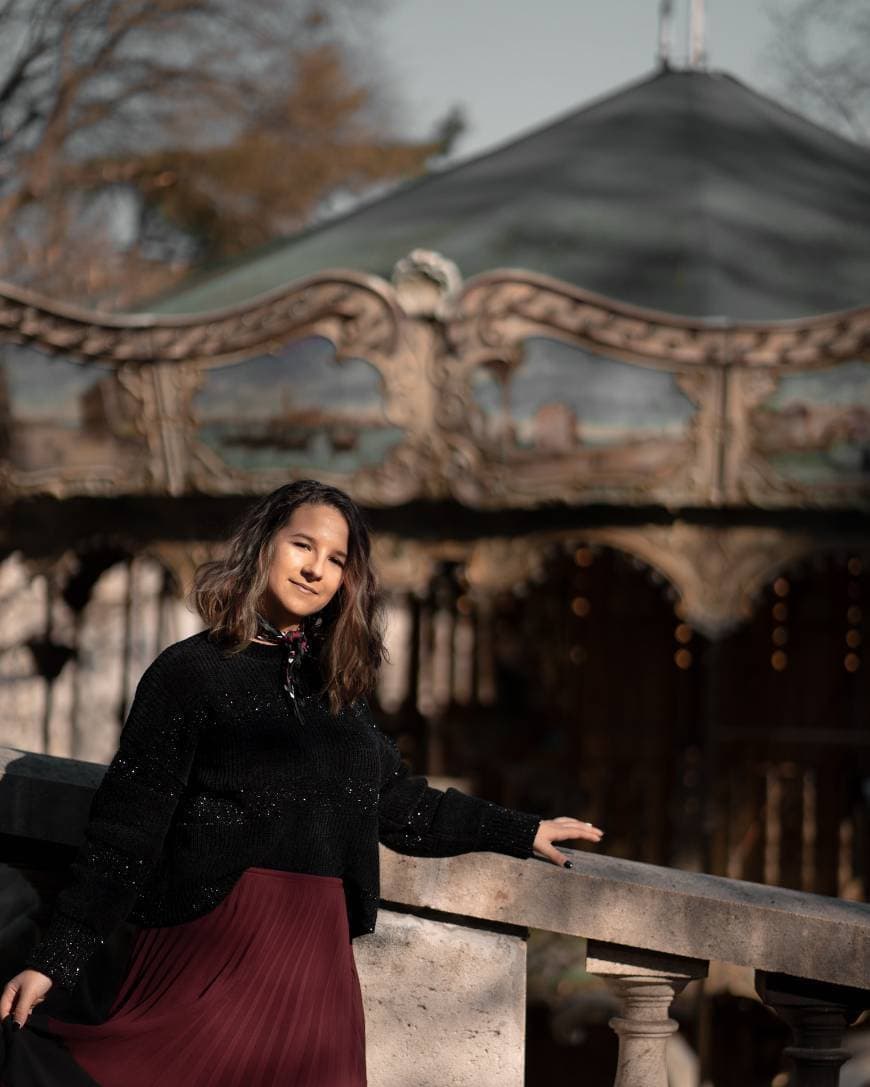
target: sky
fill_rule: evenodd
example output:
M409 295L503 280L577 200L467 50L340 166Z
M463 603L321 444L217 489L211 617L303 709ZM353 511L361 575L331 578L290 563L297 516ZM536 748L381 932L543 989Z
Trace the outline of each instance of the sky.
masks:
M471 126L456 147L456 159L465 158L503 142L652 71L657 61L659 0L394 0L379 21L379 50L385 66L384 76L399 107L399 129L408 136L425 136L454 103L465 105ZM766 93L776 93L776 78L770 68L768 51L773 31L767 9L778 0L706 0L706 42L710 68L725 70ZM673 64L683 66L687 55L688 0L673 0Z

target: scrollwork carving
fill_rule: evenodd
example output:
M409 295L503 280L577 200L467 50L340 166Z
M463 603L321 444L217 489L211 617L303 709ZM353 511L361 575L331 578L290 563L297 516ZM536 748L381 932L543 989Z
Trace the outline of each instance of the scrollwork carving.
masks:
M717 638L729 632L752 614L757 594L779 571L816 550L821 544L810 532L797 533L773 528L753 526L711 526L677 522L664 526L609 527L584 531L583 540L613 547L637 557L664 575L680 595L688 622L708 637Z
M353 271L323 272L237 306L210 313L179 316L92 313L50 301L26 289L0 284L0 338L115 366L117 380L141 407L134 425L147 453L132 465L94 464L22 472L9 465L0 466L0 484L7 493L108 494L126 491L257 493L293 475L285 469L244 470L228 465L199 440L192 402L205 370L276 351L298 338L317 334L335 343L337 360L365 359L382 374L384 417L406 437L378 464L342 474L317 471L375 505L407 501L414 497L449 498L482 508L535 506L548 501L717 505L727 502L769 505L825 503L824 488L808 489L780 478L753 445L752 410L781 374L870 355L870 308L802 320L766 324L687 319L628 305L532 272L493 271L463 284L456 266L437 254L415 251L395 266L395 284ZM533 336L555 338L603 356L669 372L698 410L679 436L647 434L607 445L590 442L555 397L533 421L534 443L516 443L484 417L473 391L473 371L480 365L498 366L509 376L521 363L524 340Z
M114 362L234 361L305 335L319 333L334 341L339 355L389 355L397 345L401 312L392 287L375 277L353 272L323 273L296 282L243 304L208 313L176 316L149 314L106 314L57 303L27 289L0 282L0 332L11 342L32 343L49 352L61 352L86 359Z
M820 368L870 353L870 307L799 320L766 323L684 318L623 303L539 274L530 272L490 271L467 282L449 322L448 335L452 349L472 367L489 358L496 357L531 335L556 338L631 362L674 369L685 366L718 365L796 369Z

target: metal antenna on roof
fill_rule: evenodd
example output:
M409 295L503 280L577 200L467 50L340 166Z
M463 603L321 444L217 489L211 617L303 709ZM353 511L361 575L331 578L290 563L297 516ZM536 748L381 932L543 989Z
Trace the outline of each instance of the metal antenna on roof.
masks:
M671 22L673 10L673 0L660 0L659 15L658 61L660 66L665 69L670 68L671 48L672 43L671 36Z
M706 33L705 0L691 0L689 31L689 69L703 69L706 65Z

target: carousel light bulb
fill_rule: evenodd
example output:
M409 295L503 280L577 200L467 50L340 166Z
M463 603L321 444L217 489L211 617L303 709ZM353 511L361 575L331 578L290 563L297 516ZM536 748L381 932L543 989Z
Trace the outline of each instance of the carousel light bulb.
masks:
M590 548L585 546L581 546L575 551L574 558L575 562L578 566L585 567L591 566L594 560L594 556Z

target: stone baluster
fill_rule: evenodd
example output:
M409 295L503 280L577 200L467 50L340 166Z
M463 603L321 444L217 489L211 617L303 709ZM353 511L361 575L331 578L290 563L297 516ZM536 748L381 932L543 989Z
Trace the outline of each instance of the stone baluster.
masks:
M672 1002L690 980L707 976L708 963L704 960L674 956L636 948L590 941L587 946L586 971L605 979L620 1001L622 1014L609 1021L619 1039L619 1056L614 1087L668 1087L666 1052L668 1038L677 1030L679 1024L668 1015Z
M793 1044L785 1048L784 1054L794 1062L793 1074L789 1080L791 1087L838 1087L841 1066L851 1054L840 1046L844 1032L870 1004L870 992L816 982L786 975L756 971L756 989L761 999L787 1023L793 1033Z

